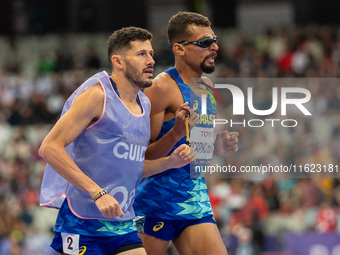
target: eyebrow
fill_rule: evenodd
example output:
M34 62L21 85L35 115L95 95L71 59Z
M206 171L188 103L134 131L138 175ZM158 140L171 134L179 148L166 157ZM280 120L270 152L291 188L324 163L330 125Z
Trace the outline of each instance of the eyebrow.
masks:
M213 34L212 36L208 35L204 36L198 39L208 38L206 37L211 38L212 38L217 35Z
M141 49L143 50L138 50L136 53L136 54L146 52L154 54L154 50L151 50L149 51L145 49Z
M215 36L217 35L213 34L212 37L211 37L208 35L201 37L195 40L191 40L193 41L197 41L201 39L208 38L212 38L211 39ZM185 41L187 40L182 40Z

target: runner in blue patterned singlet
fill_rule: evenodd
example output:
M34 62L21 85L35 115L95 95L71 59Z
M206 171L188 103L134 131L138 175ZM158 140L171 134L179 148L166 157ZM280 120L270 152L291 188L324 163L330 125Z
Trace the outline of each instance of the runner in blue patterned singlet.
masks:
M136 200L134 205L137 215L146 215L153 218L159 218L169 220L195 220L210 216L209 219L213 214L208 195L205 180L201 175L197 177L191 175L195 174L194 168L190 173L190 164L181 168L168 170L160 174L143 179L138 187L137 192ZM190 142L193 148L196 152L196 161L200 161L200 165L207 165L212 157L213 151L213 137L211 134L208 139L202 142L200 132L213 132L213 119L215 119L215 112L216 106L212 104L212 100L208 100L207 111L207 116L209 116L208 121L199 121L191 131L190 136ZM193 105L197 105L196 112L201 112L201 99L198 95L191 103L189 94L193 94L188 85L184 84L178 72L175 68L170 68L165 71L177 83L185 102L189 102L190 107L193 108ZM163 123L159 136L159 138L165 135L174 125L176 119L172 119ZM182 144L186 144L186 138L184 135L171 150L171 152ZM205 146L201 149L205 153L199 153L200 147ZM150 206L150 204L155 204L155 206Z
M141 177L147 177L173 167L180 167L189 163L196 156L188 146L181 146L169 156L155 160L145 160L145 152L150 138L150 100L139 90L152 85L153 67L154 63L151 42L152 35L143 29L132 27L114 31L109 40L109 59L112 66L112 76L105 71L96 74L83 83L70 97L66 102L61 117L41 145L39 153L47 163L42 183L40 200L41 206L52 207L60 209L54 230L55 234L51 247L62 254L110 255L121 254L147 255L136 230L135 213L132 206L137 186Z
M153 86L144 90L151 102L151 136L150 143L146 152L146 158L150 159L165 156L178 146L186 142L185 136L186 130L183 111L177 111L178 107L182 107L189 103L191 108L190 113L190 140L192 147L196 149L197 164L207 165L213 154L220 156L225 156L238 150L238 133L225 131L217 133L213 143L213 120L215 116L215 105L207 99L207 114L200 114L200 96L195 85L189 82L193 78L211 86L211 80L202 77L203 72L210 73L214 71L214 60L217 55L218 46L216 37L207 18L197 13L179 12L170 19L168 26L168 38L175 57L175 68L171 68L160 74L154 80ZM138 216L144 216L137 223L137 227L148 255L165 255L168 247L169 241L173 242L179 254L184 255L227 255L226 250L215 222L207 191L207 187L203 177L190 174L195 172L188 166L165 172L142 180L137 192L134 207Z

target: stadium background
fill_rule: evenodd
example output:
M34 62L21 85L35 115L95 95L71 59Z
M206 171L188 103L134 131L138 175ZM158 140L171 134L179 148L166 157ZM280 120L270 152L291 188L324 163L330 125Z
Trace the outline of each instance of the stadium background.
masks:
M147 28L154 34L153 44L156 63L155 74L173 64L173 58L166 39L166 27L168 19L180 10L197 11L209 17L212 22L212 26L219 38L219 54L216 71L211 77L301 77L339 78L340 73L339 14L340 1L301 0L295 1L237 0L228 1L216 0L177 0L173 1L139 0L124 1L66 0L53 1L31 0L0 0L0 194L0 255L55 254L48 248L57 211L52 209L45 209L38 206L40 184L45 164L37 154L40 143L58 117L64 101L79 84L96 71L109 68L106 55L107 39L114 29L132 25ZM340 210L340 183L338 178L328 178L282 179L268 178L260 180L210 178L208 182L212 202L220 230L230 254L246 255L257 254L321 254L340 254ZM304 145L292 152L292 157L303 156L312 161L327 156L338 164L340 160L340 125L337 117L340 107L340 88L335 87L330 90L319 90L321 114L335 119L329 133L332 144L322 145L316 143ZM257 148L257 153L270 156L269 143L265 133L253 138L246 130L238 130L240 134L240 150L231 160L237 162L249 149L249 141L267 141ZM324 130L309 130L307 126L305 132L313 135ZM174 250L169 247L169 254L175 254Z

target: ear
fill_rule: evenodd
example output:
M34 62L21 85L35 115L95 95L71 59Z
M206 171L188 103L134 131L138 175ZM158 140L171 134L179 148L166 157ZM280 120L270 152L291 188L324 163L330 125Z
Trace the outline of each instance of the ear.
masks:
M175 43L172 48L173 51L175 55L184 56L185 54L185 47L184 49L183 45L176 43Z
M121 56L119 55L113 55L111 56L111 60L112 66L116 69L122 69L123 67L123 60Z

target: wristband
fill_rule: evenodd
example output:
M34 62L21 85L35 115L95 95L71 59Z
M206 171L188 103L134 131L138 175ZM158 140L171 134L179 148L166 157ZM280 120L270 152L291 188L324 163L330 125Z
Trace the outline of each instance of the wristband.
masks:
M105 189L103 189L96 194L92 196L92 197L93 202L97 202L95 201L97 200L101 197L106 194L108 194L107 190Z

